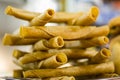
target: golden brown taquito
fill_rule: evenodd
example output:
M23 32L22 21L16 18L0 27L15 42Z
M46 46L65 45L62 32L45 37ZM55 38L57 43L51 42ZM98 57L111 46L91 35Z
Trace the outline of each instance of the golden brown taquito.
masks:
M35 77L40 78L50 77L61 76L80 76L95 75L105 73L110 73L114 72L114 66L113 62L106 62L108 63L95 64L79 66L69 67L64 68L50 69L41 69L31 70L25 71L23 72L24 78L30 77L33 78Z
M21 69L15 69L17 70L13 70L13 77L16 78L23 78L23 70Z
M94 49L58 49L60 50L55 49L51 49L47 51L49 52L47 53L57 53L62 52L66 54L69 59L77 59L90 58L96 55L97 51Z
M45 12L33 18L30 22L30 26L43 26L48 22L49 22L52 17L53 17L55 13L53 9L47 9Z
M99 14L99 10L98 7L94 6L92 6L88 12L89 13L85 13L79 17L77 17L71 21L67 23L73 25L87 26L88 26L94 23L96 20Z
M26 54L28 54L28 52L24 52L16 49L14 49L12 56L17 59L18 59Z
M79 26L55 26L53 29L53 26L49 26L43 27L44 26L38 27L25 27L21 26L20 31L20 36L26 38L49 38L57 36L60 36L64 39L69 40L82 39L91 38L95 37L108 35L109 31L109 27L107 26L98 27L92 26L81 27Z
M68 60L66 54L64 53L59 53L57 54L52 56L44 60L39 62L38 67L41 68L56 68L66 63L67 63Z
M110 49L112 49L115 43L120 42L120 35L117 36L111 39L110 44Z
M37 61L42 60L49 57L53 56L53 55L57 53L51 53L36 51L38 52L34 52L24 55L23 57L19 58L18 62L21 64L25 64L30 63Z
M90 58L96 55L97 51L96 50L82 49L62 49L58 50L54 49L50 49L50 50L47 51L49 52L42 52L38 51L31 53L25 55L19 58L21 59L17 60L22 64L32 63L33 62L45 59L59 53L65 53L69 59L77 59L86 58Z
M16 8L12 6L7 6L5 10L5 13L9 15L13 16L17 18L30 21L35 17L39 15L40 15L40 13L30 12L26 10Z
M111 59L114 63L115 67L115 73L120 74L120 43L119 42L115 42L117 43L114 43L114 46L113 44L111 48L112 54Z
M67 48L86 48L96 46L101 46L107 44L109 42L109 38L105 36L99 36L101 37L97 37L88 39L77 40L71 41L65 41L65 43L64 47Z
M20 36L11 34L5 34L2 40L3 45L11 45L9 46L18 45L29 45L33 44L41 39L36 39L32 38L32 39L21 38Z
M53 77L47 78L43 78L43 80L75 80L75 77L73 76L63 76L59 77Z
M118 16L113 18L108 22L110 23L108 23L110 30L110 34L112 35L116 35L120 34L120 21L119 23L120 19L120 16Z
M6 14L13 16L17 18L25 20L30 21L34 18L39 15L41 15L41 13L33 12L32 12L25 10L17 8L10 6L8 6L5 11ZM82 12L74 13L60 12L56 12L52 19L51 18L50 22L66 22L70 20L75 18L76 17L81 16L83 13Z
M111 51L108 49L104 48L100 50L95 56L90 59L90 63L103 63L108 61L108 60L111 56Z
M37 42L33 45L33 49L36 50L45 50L52 49L56 49L60 48L64 46L64 41L62 37L61 36L57 36L55 37L48 39L50 40L43 39Z

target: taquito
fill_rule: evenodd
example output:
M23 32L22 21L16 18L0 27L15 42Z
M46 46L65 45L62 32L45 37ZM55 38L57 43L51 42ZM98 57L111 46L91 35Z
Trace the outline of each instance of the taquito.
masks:
M52 19L52 17L53 17L55 13L53 9L47 9L45 12L33 18L30 22L30 26L44 26L48 21L49 23L50 19Z
M115 67L115 73L120 74L120 43L118 42L116 42L112 47L111 49L112 53L111 59L114 63Z
M64 53L59 53L57 54L52 56L44 60L39 62L38 67L41 68L56 68L66 63L67 63L68 60L66 54Z
M57 53L50 53L37 51L32 53L27 54L22 57L19 58L18 61L20 64L25 64L30 63L44 59L52 56Z
M16 78L23 78L23 70L21 69L15 69L17 70L13 70L13 77Z
M24 78L29 78L27 77L32 78L36 77L39 78L51 77L62 76L81 76L94 75L106 73L113 73L114 71L114 66L113 62L106 62L108 63L95 64L79 66L69 67L64 68L50 69L40 69L32 70L24 71L23 74Z
M66 54L69 59L80 59L87 58L91 58L96 55L97 51L94 49L58 49L60 50L54 49L50 49L49 51L48 49L48 53L57 53L62 52Z
M110 34L112 35L116 35L120 34L120 21L119 23L120 19L120 16L118 16L113 18L108 22L110 23L108 23L110 30Z
M64 39L69 40L82 39L91 38L95 37L108 35L109 31L109 27L108 26L96 27L91 26L90 28L90 26L88 27L72 26L55 26L53 29L53 26L48 26L44 27L40 26L42 27L23 27L23 25L20 29L20 36L26 38L47 38L47 39L52 37L59 36L60 36Z
M28 38L30 39L23 38L17 35L9 34L5 34L2 40L3 45L8 45L12 46L16 45L14 46L21 45L31 45L40 40L41 39L37 39L31 38L33 39Z
M77 59L90 58L96 55L97 51L95 50L80 49L62 49L58 50L54 49L50 49L50 50L47 51L49 52L42 52L38 51L27 54L21 57L20 57L18 61L19 61L19 63L23 64L32 63L33 62L42 60L52 56L59 53L65 53L69 59ZM21 52L22 54L22 51Z
M99 14L99 10L96 6L92 6L88 12L89 13L85 13L79 17L77 17L71 21L69 22L68 23L72 25L79 25L84 26L88 26L94 23L96 20Z
M104 63L108 61L108 60L111 56L111 51L108 49L104 48L100 50L95 56L91 58L90 63Z
M84 39L71 41L65 41L65 45L63 46L66 48L86 48L96 46L101 46L107 44L109 42L109 38L105 36L99 36L101 37L97 37L88 39Z
M58 36L54 37L49 39L50 40L43 39L37 42L33 45L33 49L36 50L42 50L55 49L62 48L64 45L64 41L62 37Z
M28 52L24 52L16 49L14 49L12 56L17 59L18 59L26 54L28 54Z

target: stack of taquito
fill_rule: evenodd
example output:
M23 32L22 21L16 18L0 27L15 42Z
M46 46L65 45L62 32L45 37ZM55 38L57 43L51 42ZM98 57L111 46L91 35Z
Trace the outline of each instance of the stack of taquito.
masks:
M12 46L17 45L17 46L26 45L32 45L32 49L28 52L23 52L25 51L15 49L13 52L13 57L15 58L14 63L21 67L21 71L17 69L13 71L13 77L18 78L40 78L44 80L75 80L77 76L78 77L82 78L103 77L108 77L118 76L118 75L114 73L114 66L113 62L109 60L109 59L111 55L111 51L104 46L108 44L109 40L107 36L109 33L109 28L107 25L98 27L94 26L92 26L96 20L99 14L99 10L98 8L94 6L90 8L88 12L69 13L67 12L56 12L52 9L48 9L43 13L32 12L12 7L13 6L8 6L5 11L6 13L7 14L23 20L29 21L29 25L25 26L20 26L18 34L5 34L4 38L3 39L3 44L6 45ZM46 26L46 24L51 22L54 23L58 23L59 26ZM64 22L64 26L60 24Z

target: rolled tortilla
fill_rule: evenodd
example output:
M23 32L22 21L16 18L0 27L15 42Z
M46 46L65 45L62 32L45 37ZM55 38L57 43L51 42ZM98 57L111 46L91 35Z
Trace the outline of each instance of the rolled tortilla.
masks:
M33 18L30 22L30 26L43 26L48 22L49 22L52 17L53 17L55 13L53 9L47 9L45 12Z
M111 39L110 44L110 49L112 49L115 43L116 43L120 42L120 35L117 36Z
M28 52L24 52L16 49L14 49L13 53L13 57L17 59L18 59L23 56L27 54L28 54Z
M66 54L64 53L59 53L57 54L52 56L44 60L39 62L38 67L41 68L56 68L66 63L67 63L68 60Z
M54 49L50 49L50 50L47 51L49 52L42 52L38 51L24 55L25 56L20 57L18 61L19 61L19 63L23 64L32 63L33 62L42 60L52 56L59 53L65 53L69 59L77 59L86 58L90 58L96 55L97 51L92 49L93 50L85 49L62 49L58 50Z
M65 41L65 45L63 46L66 48L86 48L96 46L101 46L107 44L109 42L109 38L105 36L99 36L101 37L97 37L88 39L84 39L71 41Z
M27 10L20 9L10 6L8 6L5 11L6 14L13 16L17 18L29 21L31 21L31 20L39 15L41 15L41 13L27 11ZM82 12L74 13L60 12L56 12L52 19L51 18L50 22L66 22L70 20L75 18L76 17L81 16L83 13Z
M90 63L102 63L107 62L110 57L111 57L111 53L109 49L104 48L99 51L101 52L98 52L95 56L91 58Z
M72 25L79 25L84 26L88 26L94 23L96 20L99 14L99 10L98 7L94 6L92 6L88 12L89 13L85 13L79 17L77 17L71 21L69 22L68 23Z
M13 70L13 77L16 78L23 78L23 70L21 69L15 69L17 70Z
M115 67L115 73L120 74L120 61L119 63L120 59L120 43L119 42L115 42L117 43L114 43L114 46L113 44L111 48L112 54L111 59L114 63Z
M45 78L42 80L75 80L75 77L73 76L62 76L60 77L55 77Z
M37 51L38 52L32 52L34 53L27 54L20 58L19 58L18 62L21 64L25 64L30 63L44 59L52 56L57 53L49 53Z
M47 51L49 52L47 53L60 53L61 52L66 54L69 59L77 59L90 58L96 55L97 51L94 49L58 49L60 50L55 49L51 49Z
M32 38L32 39L21 38L20 36L11 34L5 34L2 40L3 45L8 45L12 46L17 45L15 46L20 45L29 45L33 44L41 39L36 39Z
M69 67L64 68L50 69L41 69L31 70L25 71L23 72L24 78L31 78L29 77L34 78L34 77L41 78L49 77L62 76L79 76L94 75L106 73L110 73L114 72L114 66L113 62L106 62L108 63L95 64L79 66Z
M58 36L54 37L48 40L43 39L37 42L33 45L33 49L36 50L45 50L52 49L56 49L60 48L64 46L64 42L62 37Z
M110 34L113 35L118 35L120 32L120 21L119 23L120 19L120 16L118 16L113 18L108 22L110 23L108 23L110 30Z
M96 27L90 26L92 27L88 27L72 26L54 26L56 27L51 26L48 26L44 27L21 27L20 30L20 36L26 38L48 38L46 39L57 36L61 36L63 39L68 40L83 39L91 38L95 37L108 35L109 31L109 27L108 26Z

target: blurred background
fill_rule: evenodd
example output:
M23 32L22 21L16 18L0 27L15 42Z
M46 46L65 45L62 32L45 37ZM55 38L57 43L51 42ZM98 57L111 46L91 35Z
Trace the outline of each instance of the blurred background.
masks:
M110 19L116 16L119 16L120 14L120 0L0 0L0 76L9 75L12 71L17 66L13 64L12 59L13 61L12 55L12 51L17 48L17 49L28 50L29 48L29 46L24 47L24 49L21 45L20 47L16 46L13 47L5 46L2 45L2 39L5 33L12 33L18 29L20 25L27 25L29 24L25 21L18 19L15 18L11 16L5 14L4 12L5 8L9 5L19 8L31 11L40 12L42 12L49 8L51 8L55 10L56 11L76 12L80 12L80 11L84 12L88 11L90 7L94 5L94 6L98 6L100 10L100 14L95 24L98 25L98 26L107 24Z

